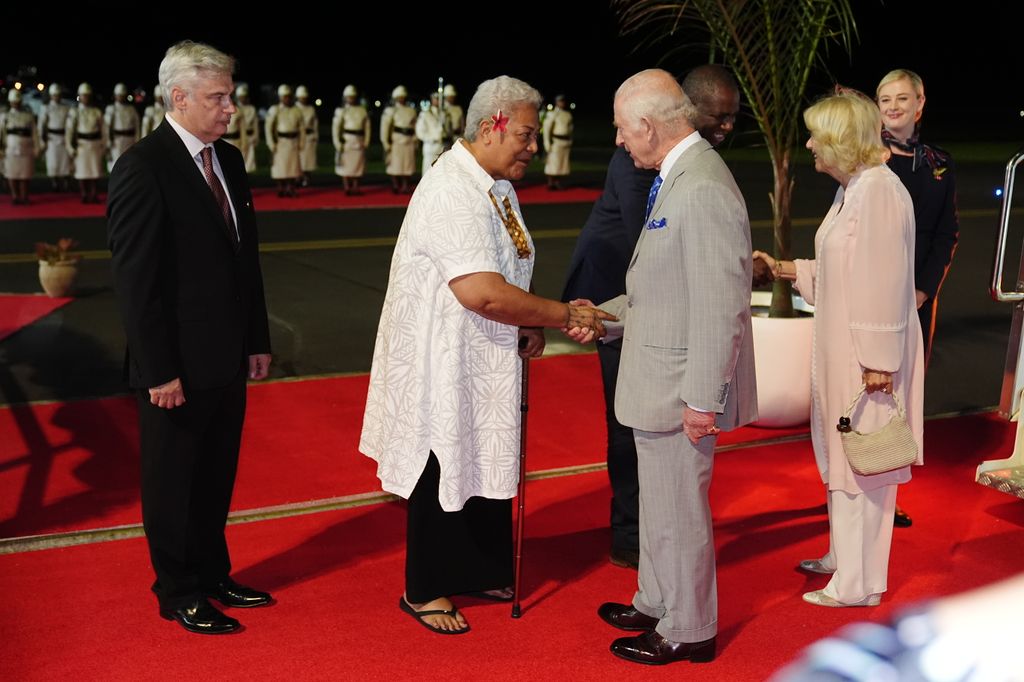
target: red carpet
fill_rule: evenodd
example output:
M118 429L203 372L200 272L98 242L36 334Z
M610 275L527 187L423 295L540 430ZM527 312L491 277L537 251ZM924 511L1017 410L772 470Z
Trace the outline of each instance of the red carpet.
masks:
M74 299L66 297L53 298L41 295L0 295L0 340L5 338L68 303Z
M1024 504L971 482L977 461L1005 454L1010 426L986 415L928 422L928 466L916 469L914 482L901 488L901 502L915 518L914 528L895 530L889 590L876 609L825 609L802 603L800 593L823 586L826 577L803 575L792 568L799 559L820 556L826 545L823 492L806 443L737 450L718 455L713 485L720 603L719 657L709 665L675 664L665 669L632 665L614 658L606 649L619 632L600 622L594 611L603 600L629 600L635 585L635 573L607 563L607 486L604 472L536 481L529 486L523 619L512 620L507 606L459 598L473 631L465 636L438 637L415 623L395 606L403 583L404 514L398 503L232 526L229 531L237 579L273 591L279 603L269 608L232 611L246 626L244 632L223 638L192 635L157 617L144 541L140 539L0 556L0 581L4 594L4 617L0 619L0 672L6 680L165 680L191 678L226 680L400 680L438 677L479 680L597 680L626 679L763 680L807 644L856 619L880 620L915 601L960 591L1015 574L1023 568Z
M254 202L258 211L274 211L406 206L411 195L394 195L386 185L368 185L363 188L364 193L360 196L346 196L338 183L337 187L318 186L300 189L298 198L288 199L277 197L275 188L257 188L253 190ZM88 217L101 217L105 215L105 204L82 204L78 195L74 193L41 193L33 195L29 205L12 205L9 200L0 199L0 220L20 220L38 218ZM600 189L584 188L572 188L555 192L548 191L544 185L531 185L516 188L522 204L592 202L600 195Z
M118 398L2 408L0 413L0 537L12 537L137 523L141 520L138 489L138 441L134 398ZM373 461L357 453L368 375L252 385L233 509L241 510L380 490ZM605 459L604 409L596 354L551 357L531 363L531 382L528 469L533 471L600 462ZM803 430L772 430L747 428L723 435L722 445L798 433Z

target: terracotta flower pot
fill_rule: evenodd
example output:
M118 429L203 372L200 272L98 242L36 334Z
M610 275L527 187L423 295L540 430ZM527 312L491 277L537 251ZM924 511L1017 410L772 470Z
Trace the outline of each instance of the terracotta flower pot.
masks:
M40 282L46 294L51 297L62 297L67 295L71 289L78 271L78 261L60 261L52 264L46 261L39 261L39 276Z

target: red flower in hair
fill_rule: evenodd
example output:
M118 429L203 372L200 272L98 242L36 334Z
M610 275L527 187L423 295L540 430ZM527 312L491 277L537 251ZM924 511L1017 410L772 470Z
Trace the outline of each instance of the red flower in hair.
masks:
M491 118L493 122L493 130L500 132L506 132L507 124L510 120L509 117L503 115L499 108L497 115L492 115Z

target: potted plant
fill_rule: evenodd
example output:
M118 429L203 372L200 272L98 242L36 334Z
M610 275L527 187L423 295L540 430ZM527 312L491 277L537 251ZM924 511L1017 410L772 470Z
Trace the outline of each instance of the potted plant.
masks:
M848 52L857 31L850 0L613 0L619 11L623 33L639 33L648 44L671 41L671 51L707 44L711 61L720 61L732 71L770 155L774 176L774 187L769 196L773 219L773 249L776 259L791 259L791 201L793 189L792 159L802 136L802 116L809 77L816 66L822 66L822 48L833 41ZM761 425L782 426L799 414L805 422L810 411L810 320L797 318L795 323L755 319L754 337ZM775 281L768 315L773 318L793 318L795 313L790 281ZM805 371L794 382L793 368L781 360L795 361ZM796 348L807 348L807 357L794 358ZM693 29L687 36L680 35L686 27ZM781 390L789 391L785 396L775 393ZM775 417L780 409L785 415Z
M78 264L83 256L71 252L79 243L75 240L66 237L58 240L55 245L44 242L36 242L35 247L39 263L39 276L41 285L48 296L53 297L66 296L71 289L78 270Z

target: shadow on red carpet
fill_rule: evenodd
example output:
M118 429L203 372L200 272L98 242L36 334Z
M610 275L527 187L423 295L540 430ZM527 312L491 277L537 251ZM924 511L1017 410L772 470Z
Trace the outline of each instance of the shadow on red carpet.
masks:
M0 294L0 341L8 337L25 327L65 305L74 299L67 297L56 297L52 298L41 294L35 295L13 295Z

